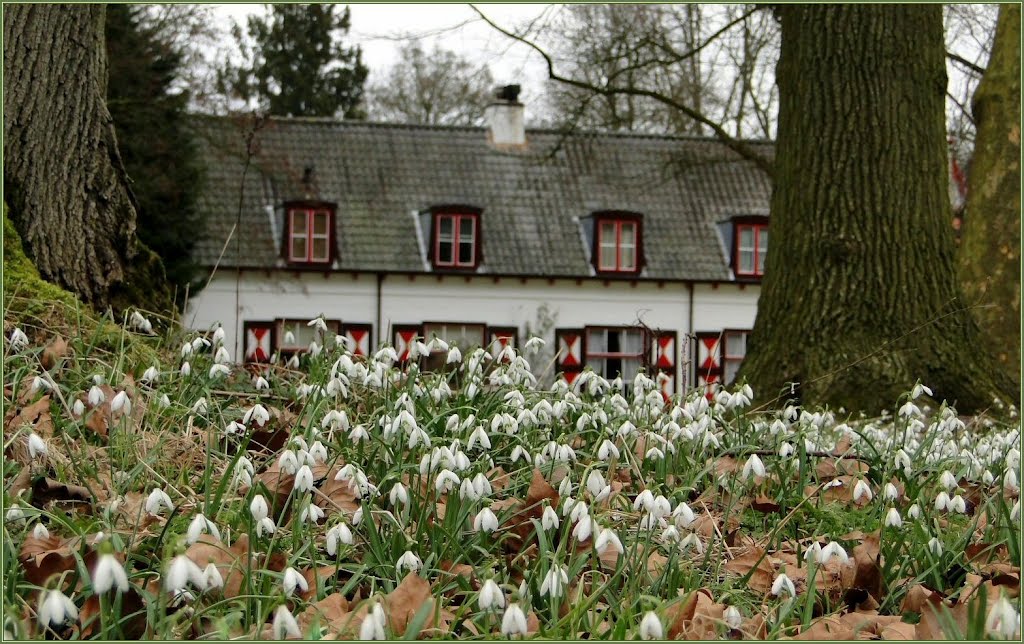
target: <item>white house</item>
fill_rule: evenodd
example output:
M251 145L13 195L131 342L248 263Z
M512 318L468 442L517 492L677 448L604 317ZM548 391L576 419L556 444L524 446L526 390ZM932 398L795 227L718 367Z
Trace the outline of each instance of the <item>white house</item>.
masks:
M587 366L610 378L620 374L630 380L640 367L666 374L665 390L730 378L745 354L745 338L754 321L767 242L770 179L755 166L713 139L526 130L513 87L488 109L488 128L394 125L306 118L238 119L199 117L196 122L208 176L200 202L208 227L194 254L214 272L208 286L188 303L186 322L198 329L221 323L227 332L226 346L253 362L306 349L316 337L306 322L321 314L364 355L384 340L393 343L405 359L411 338L437 336L461 346L519 343L538 333L548 341L549 359L533 365L572 379ZM770 143L751 143L770 156Z

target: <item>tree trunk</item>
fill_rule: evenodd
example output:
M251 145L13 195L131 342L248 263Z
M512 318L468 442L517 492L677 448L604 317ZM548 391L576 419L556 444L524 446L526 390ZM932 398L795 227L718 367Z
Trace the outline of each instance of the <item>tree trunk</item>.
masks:
M62 285L92 304L105 305L112 286L123 279L128 261L134 253L136 207L117 148L112 121L105 104L106 68L102 5L21 5L4 5L4 187L13 220L28 253L45 279Z
M763 400L794 397L801 401L872 412L891 407L918 379L964 412L988 407L994 395L1016 397L1011 385L981 348L978 329L962 299L954 268L954 239L951 231L943 102L946 84L941 6L785 5L780 7L782 42L777 74L780 101L775 188L772 199L771 237L757 315L748 352L741 371Z
M973 113L977 128L976 144L970 170L967 210L959 259L960 274L967 302L975 306L973 310L988 345L1010 377L1019 383L1021 359L1020 347L1021 293L1020 273L1021 175L1020 165L1021 87L1021 9L1019 5L1001 5L992 53L985 73L974 96Z

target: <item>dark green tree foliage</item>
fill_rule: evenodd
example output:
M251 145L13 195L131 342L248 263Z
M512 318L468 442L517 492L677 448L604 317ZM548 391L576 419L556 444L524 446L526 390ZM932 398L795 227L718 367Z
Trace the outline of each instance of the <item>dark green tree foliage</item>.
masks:
M138 203L138 235L142 242L161 257L169 280L176 287L179 305L189 284L195 292L197 267L189 257L201 229L202 221L196 207L196 197L202 176L195 146L188 132L185 120L189 95L175 86L181 70L182 53L175 50L167 38L145 25L141 15L144 7L129 5L108 5L105 24L109 74L107 104L114 122L119 148Z
M362 52L358 46L346 47L341 42L350 29L350 9L328 4L288 4L284 5L268 5L265 17L250 16L247 23L248 43L237 25L234 34L246 62L238 68L229 64L220 74L219 83L222 92L234 94L247 102L254 100L272 115L289 116L342 116L348 119L365 118L361 105L368 69L362 62Z

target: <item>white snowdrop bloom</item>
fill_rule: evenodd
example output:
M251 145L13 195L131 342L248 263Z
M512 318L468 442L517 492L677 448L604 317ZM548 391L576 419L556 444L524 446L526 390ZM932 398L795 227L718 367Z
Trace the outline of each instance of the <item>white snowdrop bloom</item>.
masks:
M730 629L734 630L739 628L742 624L743 618L741 613L736 606L728 606L723 613L724 620Z
M641 621L639 629L639 636L641 640L660 640L664 639L664 629L662 623L657 615L654 611L648 611L644 616Z
M8 508L5 519L8 522L16 522L24 519L25 515L18 503L12 503Z
M884 486L882 496L883 500L889 501L893 501L899 498L899 494L898 490L896 486L890 482Z
M677 526L681 528L689 528L695 522L696 518L695 514L689 506L684 502L682 502L673 510L672 515Z
M203 533L208 533L219 541L220 537L219 530L215 524L200 513L196 515L190 523L186 535L187 543L190 545L195 543Z
M57 628L69 622L75 622L78 617L78 610L73 601L59 590L48 590L42 596L37 613L38 624L43 628Z
M308 581L297 570L292 567L288 567L284 572L283 576L282 585L286 596L291 596L297 589L302 593L308 592Z
M849 562L849 556L843 547L837 541L832 541L826 546L822 548L819 557L819 563L824 566L835 557L842 566Z
M461 499L472 501L478 501L481 497L476 488L470 479L467 478L462 480L460 486L459 495Z
M282 474L288 475L297 474L299 467L299 462L297 453L291 449L287 449L282 451L282 452L278 459L277 464L279 469Z
M602 552L606 546L610 547L619 554L624 554L623 544L615 532L610 528L602 528L595 542L595 548L598 553Z
M265 535L273 535L276 531L276 525L274 521L271 517L267 516L260 519L256 522L256 531L258 537L262 537Z
M403 484L399 482L392 487L389 494L389 500L392 506L396 506L400 503L404 506L409 506L409 498L407 489Z
M922 393L926 394L930 397L933 396L932 390L928 387L922 384L918 383L914 387L911 393L911 399L915 400L920 397Z
M501 626L501 635L505 637L511 637L517 635L526 635L528 632L528 628L526 615L517 603L510 603L503 615Z
M206 588L205 579L202 569L183 553L173 558L164 579L164 587L167 592L174 596L186 590L189 584L201 591Z
M428 434L423 430L417 427L409 432L409 437L407 443L408 450L412 450L421 445L427 447L431 447L431 440Z
M337 524L328 531L326 537L326 548L329 556L336 556L339 544L350 545L354 545L354 538L352 532L344 522Z
M589 508L587 504L581 500L577 502L574 502L569 510L568 515L569 521L574 523L578 521L583 517L589 515Z
M473 521L473 529L477 532L491 533L498 529L499 525L497 517L489 508L484 508L476 515Z
M403 570L407 570L411 572L417 572L422 566L422 562L416 554L407 550L398 560L396 563L396 571L400 574Z
M386 639L385 627L386 623L386 617L379 603L375 603L372 609L365 615L360 627L359 639L365 641L382 640Z
M287 605L281 605L275 611L272 623L272 631L275 639L280 640L291 638L302 638L302 633L295 618L289 610Z
M780 457L784 458L788 458L794 454L795 450L792 444L785 442L780 446L778 453Z
M796 592L794 584L785 573L780 573L775 579L771 587L771 594L778 597L784 592L788 593L791 597L796 597Z
M269 421L270 417L269 412L262 404L258 403L247 409L243 416L242 422L247 425L252 421L255 421L258 426L262 427Z
M90 407L97 407L105 402L106 397L103 391L99 386L93 385L90 389L87 395L87 400Z
M162 488L154 488L148 496L144 508L147 513L154 516L160 515L163 508L173 511L174 506L169 496Z
M752 475L759 477L766 477L766 471L763 463L757 454L752 454L743 466L741 473L741 479L745 481Z
M941 555L943 551L943 547L941 541L936 537L932 537L928 543L928 549L933 555L937 557Z
M207 590L212 590L218 588L223 588L224 584L223 578L218 568L214 563L209 563L203 571L204 588Z
M216 364L225 365L231 362L230 354L224 346L219 346L215 352L214 361Z
M128 590L129 584L126 572L123 566L112 553L107 553L100 556L91 577L94 594L103 594L113 589L123 593Z
M299 368L300 364L299 354L295 353L288 360L285 365L288 369L295 370ZM305 393L301 394L300 397L303 397L309 393L310 389L304 389Z
M214 379L230 375L231 371L229 367L223 364L215 364L210 367L209 373L209 378Z
M41 390L52 391L53 385L48 379L37 375L33 380L30 387L30 393L33 394Z
M453 472L447 469L443 469L437 476L435 480L435 490L439 495L448 493L462 482L459 476Z
M950 511L955 513L966 514L966 503L964 498L958 494L951 498L947 506Z
M436 336L427 344L428 353L440 352L445 352L449 351L449 346L447 342Z
M898 511L894 508L890 508L887 512L884 519L884 526L889 527L898 528L902 527L903 522Z
M27 443L30 457L33 461L39 458L48 454L48 448L46 442L38 435L33 431L28 434Z
M810 562L812 561L816 563L820 562L823 557L823 551L821 545L816 540L807 549L804 553L804 560Z
M141 382L148 383L154 383L159 380L160 372L156 366L151 366L145 370L140 378Z
M458 364L462 362L463 357L461 352L458 347L454 345L448 350L446 360L446 364Z
M866 502L871 501L874 495L869 486L864 480L859 480L854 487L853 494L853 501L858 502L862 499Z
M901 448L896 453L894 460L895 466L902 468L904 472L909 474L912 469L912 462L906 451Z
M572 531L572 536L579 542L584 542L591 536L593 528L593 521L588 513L579 518Z
M491 579L488 579L484 581L478 594L478 605L481 611L489 611L492 607L501 608L505 606L505 597L499 586Z
M651 514L659 518L665 517L670 515L672 510L671 503L667 498L662 495L657 495L654 499L653 505L650 510Z
M995 602L986 619L985 626L987 633L994 638L1009 639L1019 639L1020 625L1020 616L1013 604L1001 592L999 600Z
M254 380L254 387L256 391L270 391L270 385L266 378L262 376L257 376Z
M1010 517L1012 521L1019 521L1020 515L1020 500L1018 499L1015 503L1011 510Z
M205 415L208 410L208 404L205 397L200 397L193 405L191 408L192 413L199 415Z
M365 426L359 425L351 429L349 434L349 438L353 443L357 443L361 441L369 441L370 437Z
M994 476L990 470L985 469L981 476L982 482L986 485L992 485L995 480Z
M543 580L539 591L542 596L547 595L553 598L557 598L562 596L564 590L568 585L568 577L566 569L562 566L551 565Z
M939 484L948 491L954 490L958 485L957 479L952 473L946 470L941 473L939 480Z
M121 412L126 415L130 415L132 407L130 399L125 391L119 391L114 397L111 402L111 412Z
M912 402L908 400L898 411L898 415L904 418L921 417L921 410Z
M588 476L586 482L587 491L594 497L599 495L607 484L601 472L597 470L592 470Z
M9 344L13 351L18 352L27 347L29 343L29 340L26 334L19 328L15 327L11 333L9 340Z
M642 507L649 512L654 506L654 495L649 489L645 489L638 494L634 501L633 506L634 511L638 510Z
M538 353L546 344L546 341L542 338L538 336L532 336L525 342L524 347L527 353L534 354Z
M1003 486L1006 491L1012 494L1019 493L1020 489L1017 476L1015 470L1011 468L1006 470L1003 479Z
M36 523L33 529L32 533L34 538L42 540L48 539L50 536L48 529L41 523Z
M636 431L636 426L632 424L629 420L625 420L620 426L616 433L620 437L624 438Z
M684 552L692 548L699 554L704 554L704 545L698 536L694 533L689 533L680 543L680 549Z
M937 495L935 499L934 506L936 510L942 510L949 509L951 499L949 495L946 491L940 491Z
M226 333L224 329L220 324L214 330L212 336L212 341L214 346L218 346L223 344L226 337ZM209 343L206 344L209 346Z
M321 441L317 440L310 446L309 453L309 457L313 462L315 464L325 463L328 459L329 455L326 447Z
M911 505L907 512L907 516L915 521L921 517L921 510L919 505L915 503Z
M475 475L472 480L472 483L479 497L489 496L493 491L492 485L485 475L481 472Z
M601 444L598 451L598 459L602 461L607 461L611 458L619 459L620 453L617 447L609 440L605 439Z
M231 421L226 425L224 429L224 434L227 436L242 435L246 432L246 426L236 421Z
M77 418L83 416L86 410L85 404L79 399L76 399L72 406L72 414ZM166 394L163 396L166 397Z
M572 495L574 490L574 486L568 473L560 482L557 490L560 497L568 497Z
M555 455L554 460L567 463L576 459L575 451L568 445L559 445Z
M479 444L480 449L491 449L491 443L487 434L484 430L482 426L477 426L470 436L467 442L467 449L471 450Z
M550 506L546 506L543 512L541 520L542 527L546 530L557 529L560 524L560 520L554 509Z
M252 500L249 507L251 515L255 521L259 521L269 516L269 506L264 496L260 494L256 494Z
M675 543L680 541L681 536L677 527L670 523L661 533L661 540L667 543Z
M657 447L650 447L645 454L645 460L647 460L655 462L664 459L665 457L664 451Z

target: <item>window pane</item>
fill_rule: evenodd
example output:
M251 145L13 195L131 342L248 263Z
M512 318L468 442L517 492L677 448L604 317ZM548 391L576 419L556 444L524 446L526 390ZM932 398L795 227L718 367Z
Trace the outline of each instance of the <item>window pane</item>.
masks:
M472 217L461 217L459 221L459 227L460 239L472 240L474 233L475 223Z
M300 236L298 237L293 237L291 245L291 259L304 260L307 258L307 241L305 237Z
M609 244L614 245L616 242L615 222L602 222L600 226L600 235L599 239L602 244Z
M587 353L602 353L607 352L607 332L603 329L592 329L588 331L587 340Z
M635 249L631 246L629 247L623 246L620 253L621 261L619 266L619 270L635 270Z
M453 243L450 241L440 241L438 248L438 256L437 261L441 263L449 264L453 263Z
M292 231L293 235L307 235L307 211L293 211L291 219Z
M744 250L741 248L738 254L739 265L738 266L738 272L746 274L751 274L754 270L754 254L753 250Z
M459 264L472 265L473 261L474 245L470 242L460 241L459 246Z
M767 249L769 232L767 228L761 228L758 233L758 247L761 252L766 252Z
M439 218L439 236L443 239L452 239L453 237L454 227L453 218L449 216L444 216Z
M739 227L739 247L742 249L754 249L754 231L752 227L747 226Z
M746 350L746 333L727 333L725 339L725 347L728 358L741 358L745 356Z
M641 332L638 329L620 332L620 351L624 353L641 354L643 350L643 341Z
M327 239L322 237L317 237L313 239L313 260L320 260L324 261L328 259L328 246Z
M742 360L726 360L724 364L724 382L729 383L733 382L741 364Z
M328 231L328 225L329 217L327 212L321 211L315 213L313 220L314 222L313 233L321 235L326 235Z
M603 270L615 270L616 268L617 256L615 244L608 244L602 243L599 248L599 268Z
M635 237L636 227L634 222L622 222L621 227L621 244L635 246Z

